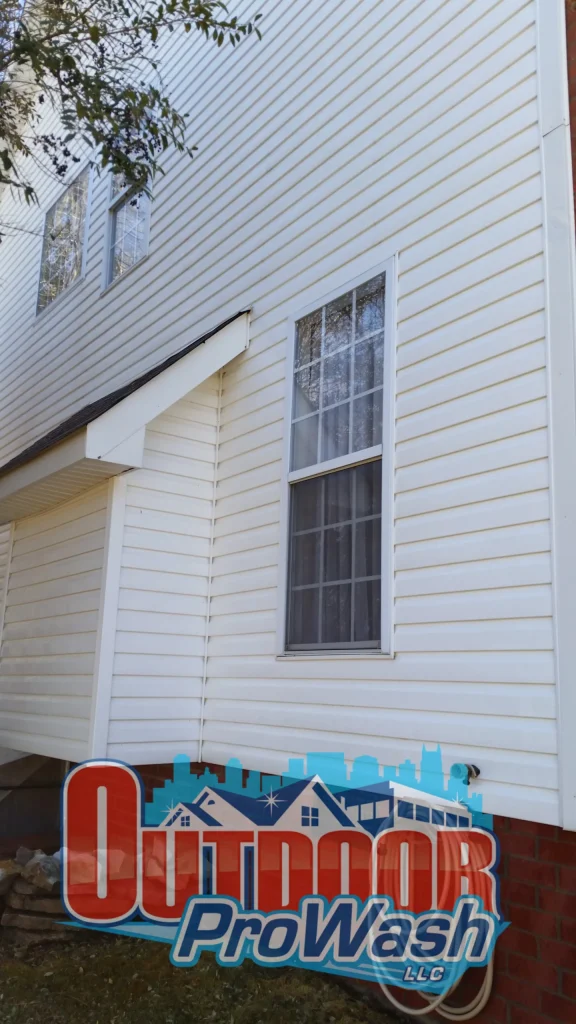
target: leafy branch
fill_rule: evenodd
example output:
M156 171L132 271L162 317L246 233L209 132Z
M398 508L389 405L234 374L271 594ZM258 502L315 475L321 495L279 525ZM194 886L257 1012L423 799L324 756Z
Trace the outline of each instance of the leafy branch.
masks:
M27 203L38 201L34 187L22 168L25 159L41 152L56 176L64 179L71 164L80 160L72 151L79 139L96 151L100 165L122 176L126 183L148 193L154 176L161 170L160 157L170 146L192 157L195 147L186 144L186 114L176 108L161 81L158 51L162 33L178 31L199 33L219 48L227 41L234 46L253 33L260 39L259 14L247 22L229 14L225 0L35 0L23 7L15 0L0 0L0 184L14 187ZM42 114L48 101L58 113L61 129L50 133L42 129Z

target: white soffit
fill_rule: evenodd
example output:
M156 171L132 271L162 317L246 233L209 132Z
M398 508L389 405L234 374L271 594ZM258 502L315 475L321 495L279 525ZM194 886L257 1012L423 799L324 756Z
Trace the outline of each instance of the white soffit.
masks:
M67 437L31 458L0 475L0 525L45 510L76 496L104 479L143 465L145 430L147 424L160 415L247 348L249 340L249 312L243 312L214 333L105 411Z

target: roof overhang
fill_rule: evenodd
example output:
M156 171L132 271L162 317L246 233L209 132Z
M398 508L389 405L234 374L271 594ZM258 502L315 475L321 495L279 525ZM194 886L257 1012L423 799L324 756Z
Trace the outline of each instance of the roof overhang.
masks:
M38 513L72 498L103 480L143 465L146 425L219 370L248 347L249 312L242 312L190 344L184 349L130 384L81 410L0 470L0 524Z

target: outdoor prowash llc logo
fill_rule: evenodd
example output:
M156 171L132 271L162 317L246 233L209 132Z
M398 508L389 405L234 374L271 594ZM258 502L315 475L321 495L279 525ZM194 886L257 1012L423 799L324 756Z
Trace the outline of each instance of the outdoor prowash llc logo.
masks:
M499 906L497 873L498 847L478 797L468 797L468 781L456 765L445 786L440 749L424 752L420 775L409 762L397 769L381 769L375 758L359 757L349 771L341 754L308 754L307 762L292 760L286 775L273 777L245 771L237 760L228 764L223 781L207 770L201 775L192 774L187 757L175 758L174 774L146 805L141 777L129 765L112 761L87 761L70 771L63 788L63 891L66 908L74 924L170 943L172 964L193 967L204 949L214 951L220 964L235 966L247 958L268 967L291 965L437 993L448 992L468 967L487 965L504 927Z

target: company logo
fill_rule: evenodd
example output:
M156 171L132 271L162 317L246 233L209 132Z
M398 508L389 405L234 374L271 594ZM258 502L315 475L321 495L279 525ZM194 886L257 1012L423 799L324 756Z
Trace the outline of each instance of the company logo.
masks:
M176 766L168 807L158 803L158 792L145 810L142 782L133 767L111 760L83 763L71 771L64 784L63 890L66 909L75 923L170 942L172 963L192 967L204 950L214 951L220 964L236 966L247 957L264 966L291 965L435 992L448 991L469 966L487 964L503 927L498 900L497 839L464 802L451 795L430 794L374 773L369 781L359 775L335 778L333 772L272 779L264 791L237 768L223 785L212 776L182 778L182 763Z

